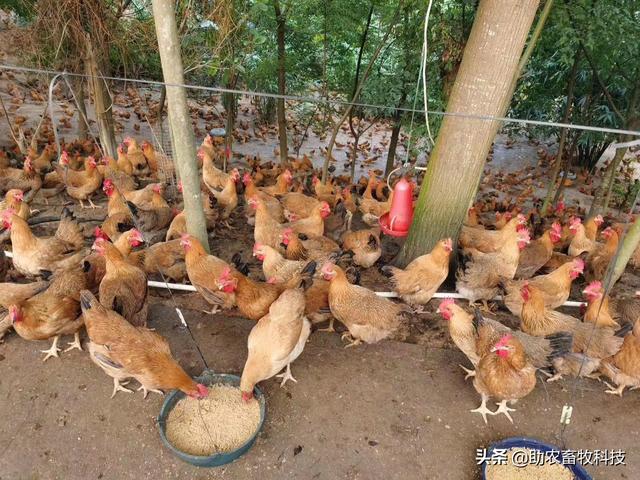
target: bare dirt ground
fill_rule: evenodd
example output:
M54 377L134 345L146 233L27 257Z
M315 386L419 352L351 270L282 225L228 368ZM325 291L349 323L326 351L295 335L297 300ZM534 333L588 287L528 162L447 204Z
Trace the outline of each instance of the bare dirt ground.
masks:
M597 479L640 478L639 421L634 413L640 402L637 392L627 392L622 399L605 394L603 384L590 380L549 384L540 381L535 391L517 405L513 425L503 416L489 418L489 426L469 411L480 403L471 381L466 382L458 364L467 361L451 344L445 322L433 313L434 301L406 343L390 342L344 350L337 334L315 333L291 369L298 382L282 388L272 379L261 385L267 396L267 422L254 447L245 457L225 467L205 471L182 463L162 447L155 423L162 399L153 393L144 401L141 394L119 393L111 400L112 381L82 353L74 351L42 364L39 350L49 346L44 342L27 342L10 333L0 348L0 479L53 479L204 478L237 479L253 478L348 479L424 479L463 480L480 478L475 459L476 450L508 436L530 436L560 445L560 411L566 402L575 406L572 421L564 437L566 449L621 449L627 452L627 467L586 467ZM234 311L214 316L200 312L207 306L197 295L176 294L175 300L183 310L211 370L240 374L246 357L246 339L253 323L235 316ZM167 338L179 362L194 376L204 369L188 333L180 327L168 293L154 290L149 325ZM499 135L489 169L511 171L538 165L537 146L523 139L507 147L507 135ZM275 129L267 129L263 139L254 135L252 107L246 98L240 120L252 138L234 145L238 161L243 154L260 155L267 160L274 159ZM129 95L121 95L116 106L120 139L127 135L152 139L148 124L135 115L135 106ZM235 231L219 231L211 242L214 253L227 260L238 250L247 258L252 242L246 225ZM389 131L383 124L363 137L371 148L360 153L359 173L383 165ZM198 142L207 129L221 125L218 100L205 103L191 100ZM10 106L11 116L24 116L26 128L37 124L44 102L27 98ZM66 120L61 128L67 140L74 138L77 113L62 91L57 98L57 114ZM0 74L0 94L6 102L16 98L8 91L13 84L28 92L33 76ZM363 273L361 284L377 290L388 290L387 281L373 268ZM311 133L301 152L318 153L326 141ZM349 138L341 132L337 154L337 173L341 173ZM628 272L620 282L626 290L640 287L640 278ZM145 107L152 105L157 92L141 89L137 93ZM399 243L386 237L384 259L393 258ZM11 144L6 123L0 125L0 145ZM570 188L567 193L583 204L589 198ZM99 217L107 212L103 208L80 216ZM232 222L237 228L243 225L240 213ZM260 267L252 265L252 275L257 275ZM45 234L49 226L35 230ZM553 150L552 143L541 148ZM1 60L16 62L8 56Z
M12 335L1 348L0 377L0 479L44 479L211 478L422 479L462 480L479 478L474 451L504 437L526 435L557 443L561 406L570 400L570 382L540 386L516 406L514 426L504 417L491 418L487 427L479 416L468 411L480 403L470 383L465 381L457 364L466 361L458 351L392 342L344 350L336 334L315 333L292 369L299 383L280 388L275 380L262 383L267 399L267 419L264 430L249 454L228 466L209 470L184 465L161 446L155 422L162 399L153 393L144 401L141 394L119 393L111 400L112 381L90 362L86 353L74 352L42 364L39 349L47 344L26 342ZM633 413L640 403L633 391L621 399L604 394L602 385L591 380L579 383L572 422L566 433L568 449L626 449L628 467L588 468L599 479L634 479L640 474L638 445L640 429ZM188 312L188 320L210 366L214 371L240 373L246 356L246 337L253 323L243 319ZM199 374L203 369L187 333L176 327L177 320L172 309L157 304L151 310L150 325L167 337L180 363L192 374Z

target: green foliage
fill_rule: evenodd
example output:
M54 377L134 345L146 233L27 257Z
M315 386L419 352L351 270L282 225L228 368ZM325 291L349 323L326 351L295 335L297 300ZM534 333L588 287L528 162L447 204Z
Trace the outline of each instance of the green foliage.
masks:
M35 0L0 0L0 9L6 11L12 11L16 13L21 19L27 20L31 20L34 15L34 6Z
M385 105L384 109L360 108L353 113L358 117L371 120L380 117L393 118L398 107L422 107L422 88L416 94L426 3L422 0L279 0L286 20L286 87L289 94L322 96L327 92L342 100L349 100L353 92L357 59L369 9L373 5L372 23L363 52L363 71L387 31L391 33L361 93L360 102ZM567 80L576 55L580 51L580 57L571 122L612 127L624 127L640 118L633 93L639 90L640 68L640 7L637 0L555 0L551 13L529 63L518 84L509 115L540 120L560 120L565 110ZM181 36L187 81L208 85L225 85L270 92L277 92L277 52L275 11L272 0L176 0L176 15ZM107 50L112 73L141 78L162 79L150 0L105 0L103 4L108 34ZM433 4L428 32L427 83L430 110L444 110L473 22L478 0L441 0ZM77 40L62 28L65 22L61 19L57 28L35 31L38 47L24 62L69 69L77 57ZM578 134L571 132L566 145L575 145L579 162L588 169L600 149L612 140L612 136L588 133ZM0 0L0 8L13 10L26 19L36 22L51 11L38 8L51 2L32 0ZM425 136L424 115L400 116L406 130L413 124L414 145ZM273 103L260 100L257 105L263 120L273 120ZM302 124L310 114L308 106L295 106ZM431 115L430 124L435 136L441 117ZM527 133L548 136L550 131L527 128Z
M576 55L580 55L575 97L571 122L617 128L626 128L629 118L622 119L617 116L609 102L605 91L610 94L615 105L626 117L637 115L637 106L631 105L632 92L640 87L639 82L640 66L632 60L640 55L640 9L636 0L556 0L544 30L524 75L520 80L514 99L512 115L521 117L545 120L561 120L566 107L566 88L568 77ZM606 144L613 140L611 136L583 132L577 142L581 145Z

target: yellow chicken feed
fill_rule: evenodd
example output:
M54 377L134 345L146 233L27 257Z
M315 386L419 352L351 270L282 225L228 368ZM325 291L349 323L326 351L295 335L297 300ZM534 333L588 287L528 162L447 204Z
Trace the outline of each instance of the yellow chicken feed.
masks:
M540 465L535 464L531 464L524 466L515 465L513 461L514 452L526 452L527 456L531 459L531 450L524 448L515 448L507 450L507 460L505 464L488 464L486 470L486 476L487 480L574 480L574 475L570 470L561 464L546 462Z
M166 436L170 443L180 450L191 455L205 456L233 451L243 445L257 430L260 419L260 409L259 402L254 399L246 403L242 400L240 390L235 387L219 384L209 387L209 395L201 400L186 397L180 400L169 413L166 424Z

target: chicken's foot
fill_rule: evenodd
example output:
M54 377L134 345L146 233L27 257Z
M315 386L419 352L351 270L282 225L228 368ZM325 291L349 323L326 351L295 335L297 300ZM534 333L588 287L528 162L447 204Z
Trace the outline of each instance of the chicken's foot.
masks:
M333 318L332 317L329 321L329 325L327 328L319 329L318 328L317 332L335 332L334 325L333 327L335 319Z
M143 392L143 397L145 400L149 392L158 393L156 394L164 395L164 392L160 391L162 390L154 389L148 389L143 385L142 385L136 390L138 391L142 390Z
M115 398L114 397L118 391L120 391L128 393L133 393L133 391L129 389L124 387L124 385L128 385L129 381L123 382L121 385L120 380L114 377L113 379L114 383L114 386L111 398Z
M53 357L59 358L58 352L62 351L58 348L59 335L58 335L53 338L53 340L52 344L49 350L41 350L41 352L46 354L44 358L43 357L43 362L45 362L48 358Z
M481 400L482 398L481 405L477 408L469 411L473 413L477 413L481 414L486 425L488 423L487 420L486 416L487 414L491 415L495 415L495 413L490 410L486 405L487 402L489 397L485 394L481 394Z
M625 388L625 385L620 385L616 388L612 386L612 385L605 381L605 384L608 388L608 390L605 390L605 393L616 395L622 397L623 392Z
M363 342L359 339L354 339L354 338L349 332L346 332L341 336L341 340L344 340L346 338L348 342L351 342L349 344L344 347L346 348L356 346L362 343Z
M223 220L223 225L224 223L225 227L231 230L235 230L236 228L237 227L232 227L226 219L224 222Z
M473 377L475 377L476 373L475 370L472 370L468 369L462 365L460 363L459 366L466 374L465 378L465 382L468 378Z
M509 413L510 412L515 412L516 410L511 408L507 406L507 400L503 400L499 403L495 403L497 404L499 408L493 413L493 415L497 415L501 413L502 413L508 418L511 423L513 423L513 420Z
M549 378L545 381L549 383L557 381L563 378L563 374L559 372L556 372L555 374L549 377Z
M548 378L552 377L552 374L549 372L543 369L539 369L538 372L539 372L544 375L544 376Z
M494 313L497 309L497 305L495 304L491 304L491 305L487 302L488 301L483 299L482 302L483 307L480 307L480 310L486 313L490 314Z
M201 309L202 313L214 315L218 313L221 309L220 306L216 305L214 305L210 311L208 310L202 310Z
M95 205L92 201L90 195L87 199L90 205L90 208L95 209L95 208L99 208L99 207Z
M297 384L297 380L292 376L290 368L290 364L287 364L287 366L284 372L280 374L276 375L276 378L282 378L282 381L280 385L281 387L285 387L284 386L288 380L290 380Z
M80 340L80 336L79 332L75 332L74 335L74 341L68 343L68 348L65 349L64 352L67 352L74 349L79 349L77 350L83 351Z
M82 200L83 199L79 199L80 207L81 209L85 209L86 208Z
M424 305L419 305L413 309L413 314L421 314L425 313L425 309Z

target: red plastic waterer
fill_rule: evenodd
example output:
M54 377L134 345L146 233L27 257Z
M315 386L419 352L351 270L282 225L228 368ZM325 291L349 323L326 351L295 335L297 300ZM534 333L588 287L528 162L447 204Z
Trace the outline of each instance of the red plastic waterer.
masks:
M379 219L379 223L382 230L385 234L396 237L405 237L408 233L413 217L413 184L402 177L393 188L393 196L390 211L382 215Z

